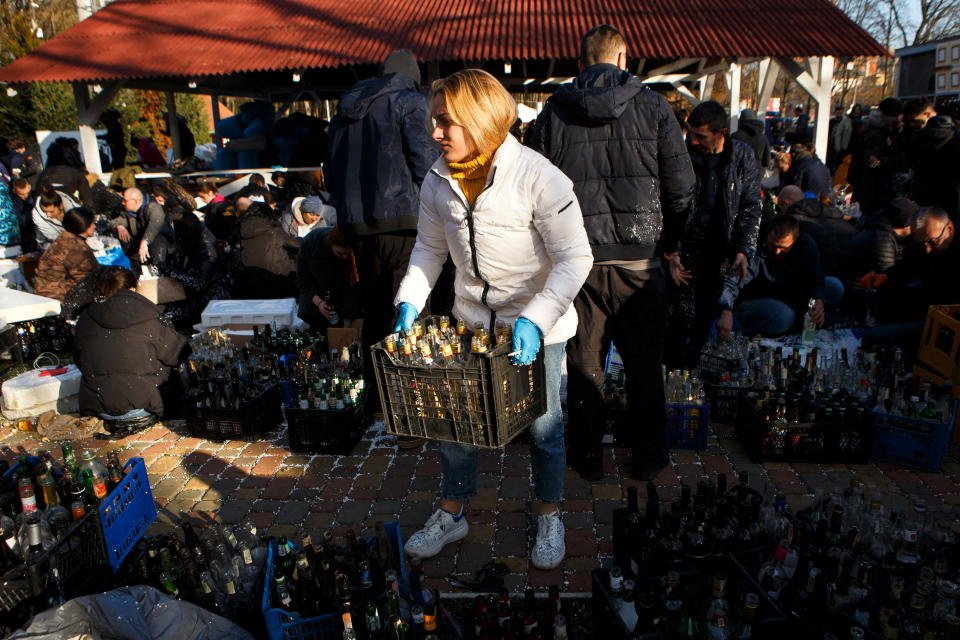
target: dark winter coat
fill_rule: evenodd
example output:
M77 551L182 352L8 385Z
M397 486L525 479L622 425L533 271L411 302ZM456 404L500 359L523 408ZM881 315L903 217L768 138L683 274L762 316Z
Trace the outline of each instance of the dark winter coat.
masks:
M818 158L814 154L807 152L801 152L792 162L781 186L794 185L798 187L806 194L815 194L815 197L826 198L831 197L833 190L832 177L829 168Z
M782 257L768 256L764 242L757 253L749 262L747 277L740 283L737 274L731 271L724 277L724 288L719 307L732 310L737 304L749 299L770 298L778 300L793 308L797 318L802 318L810 298L823 300L825 289L825 279L820 262L820 253L814 240L802 231L797 237L790 251Z
M96 202L89 184L83 172L71 166L63 165L54 165L46 168L41 174L37 183L39 188L45 185L54 186L57 190L79 198L80 203L95 212L96 208Z
M765 168L771 166L771 158L769 141L765 132L765 125L764 121L757 119L740 119L738 126L738 130L731 135L733 139L738 140L750 146L760 167Z
M120 415L135 409L145 409L156 415L163 416L164 408L158 386L167 380L171 368L183 362L190 353L187 339L161 322L158 307L139 294L128 290L121 290L106 302L90 304L81 314L76 327L75 344L75 358L82 375L79 401L81 413Z
M676 251L693 197L693 171L677 120L665 99L628 73L608 64L597 64L583 71L572 83L561 85L547 102L526 140L527 144L544 155L573 181L595 261L651 259L662 253Z
M930 119L925 128L914 134L908 156L913 170L913 178L910 197L921 206L937 206L942 208L955 218L960 217L960 146L960 135L955 124L949 118L937 117Z
M291 236L284 230L279 220L267 213L248 213L242 216L240 221L241 261L244 267L262 269L276 275L286 276L296 271L296 263L293 256L300 246L299 239Z
M312 300L315 295L324 298L325 294L330 293L330 302L338 311L341 318L360 318L360 288L358 284L347 285L348 275L345 270L350 268L348 260L339 260L326 240L332 228L322 227L313 230L303 238L301 247L297 260L297 285L299 292L299 316L312 324L319 322L321 315Z
M413 79L403 74L394 73L361 81L341 97L329 130L329 158L325 166L325 183L337 212L339 225L348 236L359 236L416 229L419 204L419 188L427 172L439 154L428 132L428 105Z
M761 191L758 166L751 148L745 144L727 137L717 169L720 175L719 185L722 189L723 218L719 225L723 232L725 245L721 254L732 260L738 252L750 257L755 253L761 214ZM695 194L700 194L706 170L706 163L702 155L691 148L690 153L696 176ZM690 220L697 220L700 198L694 198ZM689 233L685 239L689 242Z
M849 263L849 276L854 277L859 277L872 271L877 272L885 271L893 267L901 258L905 240L896 235L884 211L871 216L864 221L863 227L854 238L852 245L852 253Z
M854 188L853 199L860 203L860 208L864 215L871 215L879 211L897 196L893 186L893 177L896 170L902 163L902 151L896 132L890 129L882 117L872 114L860 142L852 152L851 162L848 179ZM877 167L869 167L871 157L877 158L880 163Z
M807 234L816 242L820 255L822 269L825 275L842 278L846 275L851 256L851 245L857 234L855 227L843 219L842 212L836 207L825 205L814 197L797 201L787 212L799 221L801 231Z

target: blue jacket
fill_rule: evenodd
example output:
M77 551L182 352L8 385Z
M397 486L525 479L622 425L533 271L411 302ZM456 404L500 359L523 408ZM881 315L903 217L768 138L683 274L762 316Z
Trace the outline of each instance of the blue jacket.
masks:
M347 236L360 236L416 229L419 204L419 186L439 153L428 132L428 105L413 79L403 74L394 73L361 81L345 93L339 101L337 112L331 123L329 135L329 157L325 165L325 182L337 213L339 225Z

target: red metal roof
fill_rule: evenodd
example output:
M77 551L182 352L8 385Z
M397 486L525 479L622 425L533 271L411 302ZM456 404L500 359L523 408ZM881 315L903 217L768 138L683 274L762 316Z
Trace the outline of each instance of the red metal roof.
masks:
M29 55L0 70L0 82L84 81L171 76L204 76L252 71L289 70L378 63L393 49L409 48L423 61L577 58L581 33L604 21L621 29L628 39L631 55L652 58L694 57L821 56L887 55L887 51L827 0L560 0L251 0L118 0L54 38Z

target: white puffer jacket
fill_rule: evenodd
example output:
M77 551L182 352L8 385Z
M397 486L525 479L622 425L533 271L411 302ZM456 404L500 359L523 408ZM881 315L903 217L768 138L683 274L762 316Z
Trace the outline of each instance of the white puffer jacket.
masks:
M546 344L561 343L574 335L578 321L572 302L592 267L593 257L571 180L541 155L523 146L510 134L493 157L484 190L479 194L472 209L442 157L433 164L421 187L417 237L406 274L395 298L396 305L407 301L421 311L449 253L456 267L454 316L473 326L478 322L487 327L493 319L510 323L522 315L540 327Z

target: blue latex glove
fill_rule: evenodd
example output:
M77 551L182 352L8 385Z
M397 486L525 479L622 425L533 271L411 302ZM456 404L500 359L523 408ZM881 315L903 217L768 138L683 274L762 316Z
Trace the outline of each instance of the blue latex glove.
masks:
M414 321L418 318L418 313L413 304L404 302L398 308L398 315L396 323L393 329L394 333L401 331L406 332L410 330Z
M513 328L513 335L512 350L521 352L513 358L513 363L519 365L528 365L533 362L540 348L542 340L542 335L540 329L531 321L523 317L519 317L516 321Z

